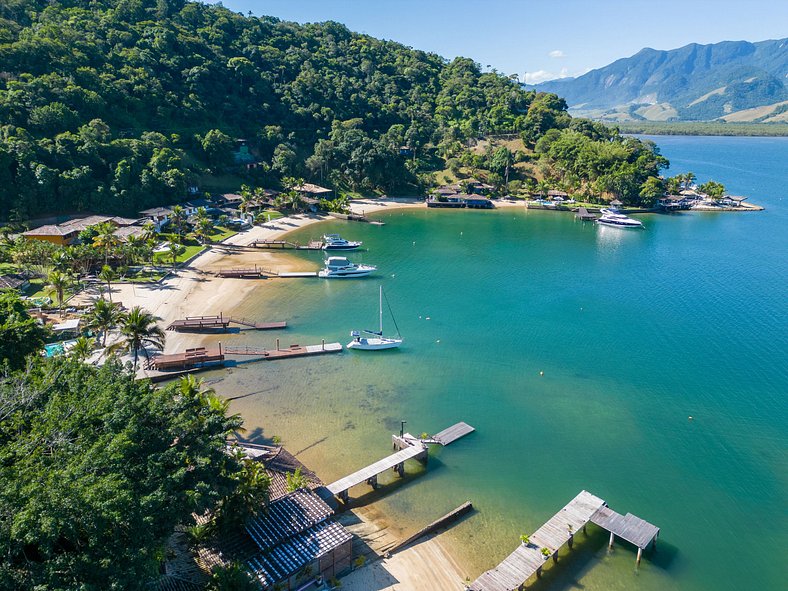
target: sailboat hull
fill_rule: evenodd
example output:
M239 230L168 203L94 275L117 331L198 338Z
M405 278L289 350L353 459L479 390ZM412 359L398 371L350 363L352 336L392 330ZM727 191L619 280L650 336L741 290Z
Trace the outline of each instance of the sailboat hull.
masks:
M387 338L383 337L381 338L363 338L355 339L346 345L348 349L369 350L380 350L398 348L404 340L400 339Z

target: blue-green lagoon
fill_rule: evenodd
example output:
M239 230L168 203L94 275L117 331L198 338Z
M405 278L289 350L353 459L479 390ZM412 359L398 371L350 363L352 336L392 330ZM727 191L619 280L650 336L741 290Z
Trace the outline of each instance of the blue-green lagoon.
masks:
M662 528L657 553L646 557L636 573L633 550L622 543L608 554L605 534L597 529L535 587L545 589L737 590L782 588L787 575L783 560L788 548L788 466L787 271L785 179L786 139L734 138L654 138L673 164L670 174L692 169L701 182L711 177L768 209L751 213L643 215L645 231L621 230L576 222L571 214L513 209L490 211L399 210L377 215L386 226L339 222L312 225L292 235L301 241L331 231L365 243L366 251L349 255L353 260L379 265L377 277L361 280L298 279L263 282L238 308L239 315L291 322L283 343L348 342L350 329L376 327L378 287L382 283L406 342L400 350L380 353L357 352L272 363L247 363L205 375L245 418L249 439L279 437L327 482L386 455L402 419L411 433L434 432L463 419L478 431L433 455L426 473L414 463L404 484L386 489L377 504L391 522L410 532L469 499L479 511L443 536L470 578L491 567L582 489L588 489L622 513L632 512ZM222 341L273 345L273 334L248 332L222 337ZM322 255L304 252L304 267L317 268Z

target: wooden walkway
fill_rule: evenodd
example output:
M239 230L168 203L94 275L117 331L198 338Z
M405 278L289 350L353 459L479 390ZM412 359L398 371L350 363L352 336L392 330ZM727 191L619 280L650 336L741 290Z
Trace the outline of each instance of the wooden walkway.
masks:
M389 469L396 469L401 475L403 470L402 466L407 459L425 458L428 452L426 446L418 445L411 445L330 484L326 487L329 492L347 501L347 491L358 484L367 483L375 488L377 484L377 476Z
M277 340L277 349L266 349L258 347L223 347L208 349L201 347L193 348L177 353L158 355L149 359L145 366L146 369L161 370L181 370L194 368L208 363L223 364L228 356L252 356L259 357L263 360L275 360L340 352L344 349L339 342L303 346L295 344L285 348L280 348Z
M275 274L273 274L255 265L253 268L242 268L222 269L216 272L216 276L223 278L237 278L242 279L255 278L259 279L262 278L266 278Z
M307 250L321 250L324 245L322 241L311 241L304 245L294 242L283 240L255 240L248 245L255 248L272 249L284 249Z
M176 320L167 326L167 330L179 332L193 332L223 330L227 330L230 324L233 324L257 330L264 330L283 329L287 327L287 322L269 322L265 323L231 317L221 315L200 316L188 317Z
M540 576L545 563L550 557L557 563L559 549L566 544L571 548L573 544L575 534L586 526L589 521L611 532L610 547L616 534L639 547L637 560L639 564L643 549L655 540L659 532L658 528L631 514L623 516L609 509L603 500L584 490L529 537L529 543L521 545L496 567L484 573L468 587L470 591L515 591L521 589L523 584L534 575Z

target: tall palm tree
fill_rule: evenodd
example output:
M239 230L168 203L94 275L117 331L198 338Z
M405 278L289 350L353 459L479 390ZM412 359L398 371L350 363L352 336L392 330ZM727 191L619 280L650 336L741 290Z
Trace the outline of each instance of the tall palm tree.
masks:
M186 250L185 247L175 242L171 242L169 246L168 254L172 261L172 266L175 267L178 257L184 254Z
M106 348L106 342L109 331L116 327L122 316L121 312L116 305L102 298L98 298L94 303L93 309L89 313L87 318L89 327L102 332L102 346Z
M104 222L96 226L97 234L93 239L93 246L102 250L103 250L105 258L105 266L108 262L109 254L121 243L120 239L116 234L117 228L112 222Z
M58 271L53 271L49 273L47 280L50 291L56 295L58 306L62 315L65 291L71 281L71 280L68 274Z
M184 232L183 232L187 217L185 209L179 205L175 205L172 209L172 213L170 217L170 222L173 226L178 237L181 238Z
M158 350L163 350L166 337L164 331L156 324L161 318L155 316L138 306L134 306L128 313L121 316L120 322L122 339L110 347L112 352L134 353L134 368L136 372L140 349L149 359L148 346Z
M111 282L117 279L117 274L110 266L104 265L98 276L99 279L107 283L107 285L109 296L109 301L112 302L112 295Z
M213 222L207 214L206 209L200 206L197 211L194 222L195 222L195 234L199 241L203 243L210 242L210 236L213 232L214 227Z

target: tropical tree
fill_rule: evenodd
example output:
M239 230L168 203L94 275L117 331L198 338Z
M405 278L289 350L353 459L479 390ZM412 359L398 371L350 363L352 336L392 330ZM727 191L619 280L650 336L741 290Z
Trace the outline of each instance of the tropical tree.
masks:
M55 294L58 306L62 315L65 291L72 281L68 274L57 271L52 271L47 278L49 291Z
M167 253L171 259L173 268L177 263L178 257L182 256L186 251L185 247L175 242L171 242Z
M144 590L157 575L164 545L176 526L194 524L193 515L211 511L240 484L241 460L226 452L225 440L241 425L240 418L223 415L196 398L178 397L175 384L154 390L147 381L139 381L114 358L100 367L81 363L69 355L44 361L37 358L30 370L0 377L0 398L4 412L0 413L0 516L0 587L4 590L63 589Z
M81 335L74 343L72 347L69 351L69 355L81 361L83 361L89 357L93 351L94 345L93 339Z
M37 323L35 319L31 318L24 303L18 293L11 291L0 291L0 354L0 364L5 365L12 369L20 368L24 363L27 356L43 348L46 330Z
M107 287L109 296L109 301L112 302L112 293L111 282L117 279L117 273L108 265L104 265L98 275L98 278L102 281L107 283Z
M725 194L725 186L721 183L711 180L699 186L699 191L715 199L719 199L721 197Z
M95 227L97 233L93 240L93 246L103 251L104 253L104 260L105 266L108 262L109 256L120 243L120 239L116 234L117 228L112 222L104 222Z
M170 222L175 232L179 239L183 237L187 217L185 209L179 205L175 205L172 209L172 213L170 217Z
M149 358L148 346L160 351L164 348L166 336L164 332L156 323L162 319L136 305L126 314L122 314L119 321L120 327L121 340L111 346L111 353L120 352L124 354L131 353L134 359L133 367L136 372L140 349Z
M655 200L662 196L665 192L665 182L657 177L649 177L641 186L639 194L644 204L652 205Z
M212 219L207 214L206 209L202 207L197 210L194 221L195 223L195 234L198 240L203 243L206 243L211 241L210 237L214 230L214 225Z
M102 346L106 347L108 333L117 326L122 316L122 314L118 306L103 298L99 298L95 300L93 307L87 316L87 322L89 327L102 332Z

